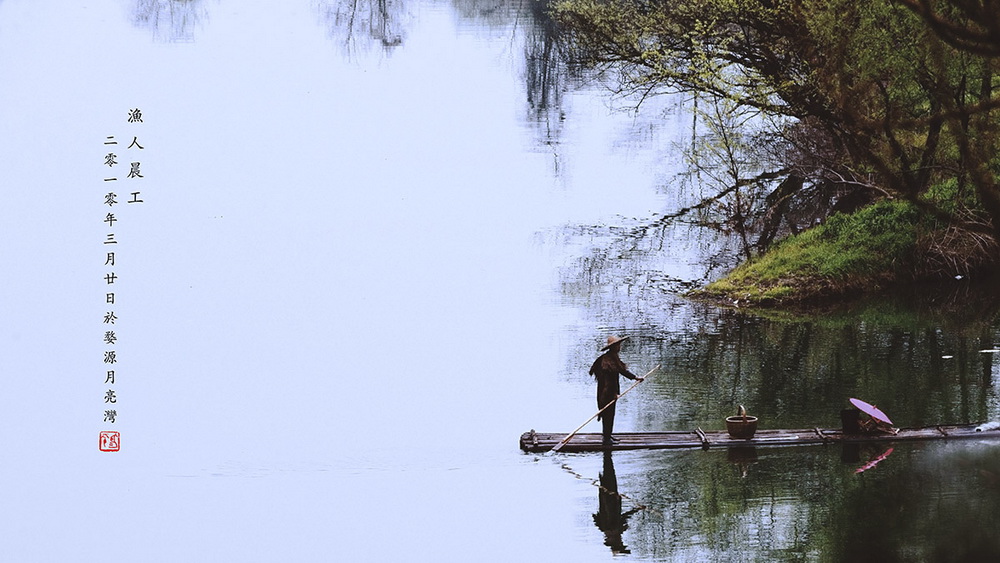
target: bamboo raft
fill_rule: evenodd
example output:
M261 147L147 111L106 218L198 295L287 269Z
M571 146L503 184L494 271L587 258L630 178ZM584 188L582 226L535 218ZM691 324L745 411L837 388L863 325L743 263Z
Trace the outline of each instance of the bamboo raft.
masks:
M840 429L761 429L750 439L731 438L727 431L704 431L699 428L694 431L616 433L615 437L621 440L611 445L603 445L601 433L576 433L559 451L577 452L616 450L700 448L797 445L835 443L861 443L974 438L987 439L1000 439L1000 425L968 424L899 429L896 434L876 432L857 434L846 434ZM520 448L527 452L543 452L551 450L566 437L566 433L539 433L532 430L521 435Z

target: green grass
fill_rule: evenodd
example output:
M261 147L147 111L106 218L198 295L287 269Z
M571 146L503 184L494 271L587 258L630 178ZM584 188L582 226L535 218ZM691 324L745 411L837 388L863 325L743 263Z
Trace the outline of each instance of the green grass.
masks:
M882 201L852 214L836 214L820 225L785 239L761 256L742 265L725 277L696 292L694 296L732 300L743 300L760 304L791 301L805 301L883 288L889 282L904 276L911 270L918 236L923 221L920 212L908 203L896 201Z

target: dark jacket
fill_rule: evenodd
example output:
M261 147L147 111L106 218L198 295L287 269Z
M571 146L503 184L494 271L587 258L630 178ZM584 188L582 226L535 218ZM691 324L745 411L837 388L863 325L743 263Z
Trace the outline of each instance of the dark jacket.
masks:
M599 409L616 399L620 392L619 375L633 380L638 378L629 371L618 355L616 350L609 350L596 359L591 368L589 373L597 379L597 403Z

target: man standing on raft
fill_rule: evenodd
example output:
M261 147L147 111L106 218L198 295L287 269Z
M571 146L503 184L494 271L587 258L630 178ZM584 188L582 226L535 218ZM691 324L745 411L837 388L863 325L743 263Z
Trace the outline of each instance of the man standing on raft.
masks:
M605 347L600 350L606 352L596 359L589 372L597 379L597 402L599 410L616 400L620 392L619 375L642 382L644 378L636 376L627 370L626 364L619 357L621 343L630 337L620 337L609 336ZM603 422L603 443L609 445L619 440L612 436L616 405L612 404L597 417Z

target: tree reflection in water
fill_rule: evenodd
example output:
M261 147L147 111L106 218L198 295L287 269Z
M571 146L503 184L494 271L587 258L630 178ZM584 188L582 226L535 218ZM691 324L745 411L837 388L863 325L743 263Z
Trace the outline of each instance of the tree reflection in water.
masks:
M195 40L194 32L208 16L208 11L202 0L136 0L132 10L132 22L138 27L147 27L151 30L158 41L177 42L189 42Z
M599 327L633 336L628 361L640 365L663 365L662 372L619 408L622 428L635 431L719 429L738 404L745 404L761 421L761 428L839 427L839 413L851 396L870 397L903 427L1000 419L1000 401L994 385L1000 368L995 354L984 352L1000 345L1000 284L989 282L920 288L829 307L795 311L743 311L684 300L676 284L663 283L644 229L595 229L590 235L593 247L561 272L563 295ZM757 448L750 468L715 451L635 452L619 458L618 481L649 509L629 523L628 544L632 554L664 560L972 561L1000 559L1000 497L1000 456L995 443L979 444L972 440L918 444L898 443L859 452L835 446ZM569 358L587 356L582 349L566 353ZM568 365L567 373L583 373L577 366Z
M997 487L996 477L1000 471L1000 455L995 444L971 442L919 444L905 450L906 459L896 459L899 446L889 459L855 479L846 481L843 495L834 502L829 530L832 560L889 561L996 561L1000 556L1000 539L995 532L1000 526L1000 491Z
M330 34L346 55L352 59L368 52L374 47L379 48L383 54L390 54L393 49L402 45L405 39L408 16L404 0L320 0L315 4L321 18Z
M992 443L969 441L896 444L891 455L863 473L856 473L860 463L877 458L885 448L845 448L841 445L757 448L755 452L687 451L619 452L622 467L613 486L621 485L644 509L627 522L614 519L616 498L602 498L599 512L593 516L612 550L625 549L639 558L672 561L994 561L1000 554L1000 538L994 533L1000 523L1000 454ZM602 485L609 473L606 468L601 475Z
M506 48L524 84L526 121L534 131L539 150L551 151L554 159L554 171L557 176L561 174L560 142L566 117L563 102L566 93L583 84L587 71L579 65L574 65L564 44L555 23L549 15L549 2L542 0L452 0L455 11L474 30L489 30L507 44Z
M560 271L562 297L598 327L632 336L633 355L625 361L639 365L662 365L662 372L624 406L624 415L636 417L636 430L720 429L724 419L742 403L761 419L761 428L838 427L840 411L849 397L866 397L888 410L897 426L918 426L986 421L1000 416L1000 404L993 384L999 370L995 354L983 353L1000 343L1000 285L995 280L915 288L836 305L798 310L746 312L736 308L721 308L680 298L687 285L669 273L671 265L685 258L686 247L669 245L662 252L647 243L652 236L641 229L596 229L585 235L572 226L568 236L580 238L585 249ZM586 355L585 348L597 335L566 354L569 362ZM571 363L565 370L584 382L583 369ZM687 254L687 260L697 262L698 254Z
M566 353L571 381L590 384L576 358L586 357L599 333L614 332L632 336L625 361L637 365L662 365L662 371L618 408L622 431L722 430L725 418L741 403L760 418L761 428L838 427L849 396L869 398L885 408L899 427L987 421L1000 419L1000 399L994 385L1000 369L996 354L984 352L1000 345L1000 285L994 280L915 288L841 304L797 310L749 312L685 300L680 294L703 278L698 274L677 274L681 262L712 268L695 250L713 247L715 234L707 230L705 246L698 245L698 228L678 223L662 230L640 220L624 226L569 226L560 234L576 248L560 273L561 297L592 321L592 329ZM918 444L898 443L858 452L834 446L759 448L749 460L715 451L634 452L619 456L617 481L648 509L630 521L625 539L633 555L667 561L963 561L1000 560L1000 456L995 443L979 444L974 440Z
M538 145L553 150L556 158L556 173L559 173L559 141L565 116L562 105L564 93L581 84L586 70L570 61L555 24L548 14L549 3L543 0L452 0L452 7L463 27L474 33L489 32L502 39L513 64L518 65L525 89L525 99L529 125L536 128ZM417 2L404 0L315 0L316 9L331 36L349 58L357 58L378 48L384 56L403 44L407 35L407 28L416 21L408 9Z

